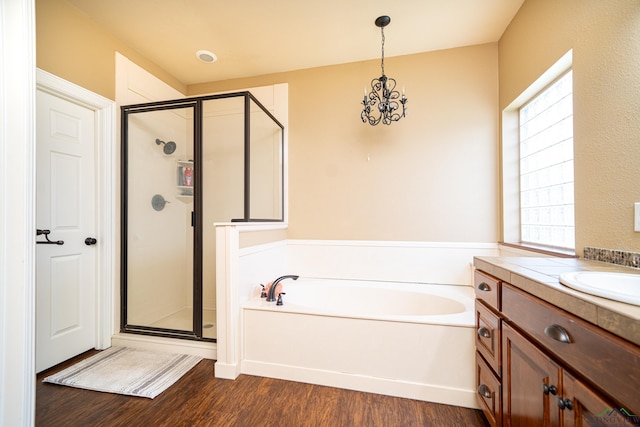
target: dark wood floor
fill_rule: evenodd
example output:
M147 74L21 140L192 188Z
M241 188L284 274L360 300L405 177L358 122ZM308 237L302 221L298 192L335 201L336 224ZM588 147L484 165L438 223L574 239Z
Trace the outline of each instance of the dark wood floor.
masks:
M480 411L407 399L273 379L244 375L233 381L213 378L213 360L203 360L171 387L154 399L138 398L42 383L43 378L95 353L90 351L38 375L36 389L36 426L237 426L242 427L275 426L291 427L306 426L385 426L428 426L447 427L488 426Z

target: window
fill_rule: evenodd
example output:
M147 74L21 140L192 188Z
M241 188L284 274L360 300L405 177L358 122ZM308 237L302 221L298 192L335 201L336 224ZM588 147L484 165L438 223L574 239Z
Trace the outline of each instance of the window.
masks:
M572 72L568 71L518 110L519 124L519 158L520 242L569 249L575 249L574 200L573 135L573 115Z

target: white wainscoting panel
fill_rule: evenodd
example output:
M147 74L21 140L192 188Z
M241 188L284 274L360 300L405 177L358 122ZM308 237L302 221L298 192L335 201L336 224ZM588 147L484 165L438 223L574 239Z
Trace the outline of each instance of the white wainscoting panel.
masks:
M307 277L408 282L444 284L473 285L472 264L474 256L499 256L497 243L480 243L365 241L305 240L287 240L289 274L297 274Z

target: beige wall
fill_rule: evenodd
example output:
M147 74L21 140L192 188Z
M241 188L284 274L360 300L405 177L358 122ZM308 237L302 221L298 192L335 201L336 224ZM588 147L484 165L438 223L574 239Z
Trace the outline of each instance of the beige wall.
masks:
M633 231L633 202L640 201L640 180L635 173L640 163L640 119L640 3L636 0L526 0L498 45L484 45L387 59L387 73L407 86L409 116L390 127L370 127L359 122L360 100L366 81L380 73L378 60L238 80L196 85L187 87L105 31L64 0L36 0L37 45L37 66L113 100L115 80L114 51L119 51L183 93L192 95L228 89L287 82L290 86L290 238L371 239L453 241L494 241L499 239L497 136L498 113L571 47L574 52L576 190L576 248L581 255L583 246L640 250L640 234Z
M581 255L584 246L640 251L640 233L633 232L633 202L640 202L640 2L636 0L527 0L505 32L499 43L500 112L567 51L573 48L575 184L576 216L576 250Z
M363 124L359 118L364 87L381 72L379 60L318 68L246 79L189 86L187 95L191 95L285 82L289 83L289 239L337 239L495 242L498 238L497 99L497 43L449 50L390 58L385 61L387 74L406 87L409 111L407 117L389 126Z
M308 239L337 239L496 242L499 236L498 125L498 43L397 57L387 57L386 72L407 88L409 116L390 126L363 124L359 119L363 90L380 72L379 60L318 68L246 79L190 86L185 91L189 96L217 91L281 83L289 83L289 238ZM113 55L116 50L175 87L180 85L135 52L98 27L88 18L63 0L37 0L38 67L113 99L114 72Z
M186 86L103 29L84 14L64 0L36 0L36 63L37 67L110 99L115 100L115 52L118 51L142 67L182 93L186 93Z

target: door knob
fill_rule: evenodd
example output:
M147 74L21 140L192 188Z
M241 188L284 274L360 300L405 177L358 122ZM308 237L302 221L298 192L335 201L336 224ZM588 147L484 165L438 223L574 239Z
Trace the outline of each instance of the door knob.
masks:
M573 407L572 400L567 398L565 400L561 397L557 397L557 404L560 409L563 410L567 409L568 410L573 410Z
M97 241L95 238L89 237L85 239L85 243L87 246L94 245L98 242Z
M556 386L552 385L548 385L544 383L542 383L542 388L543 392L545 395L549 395L551 393L552 395L556 395L557 394L557 390Z

